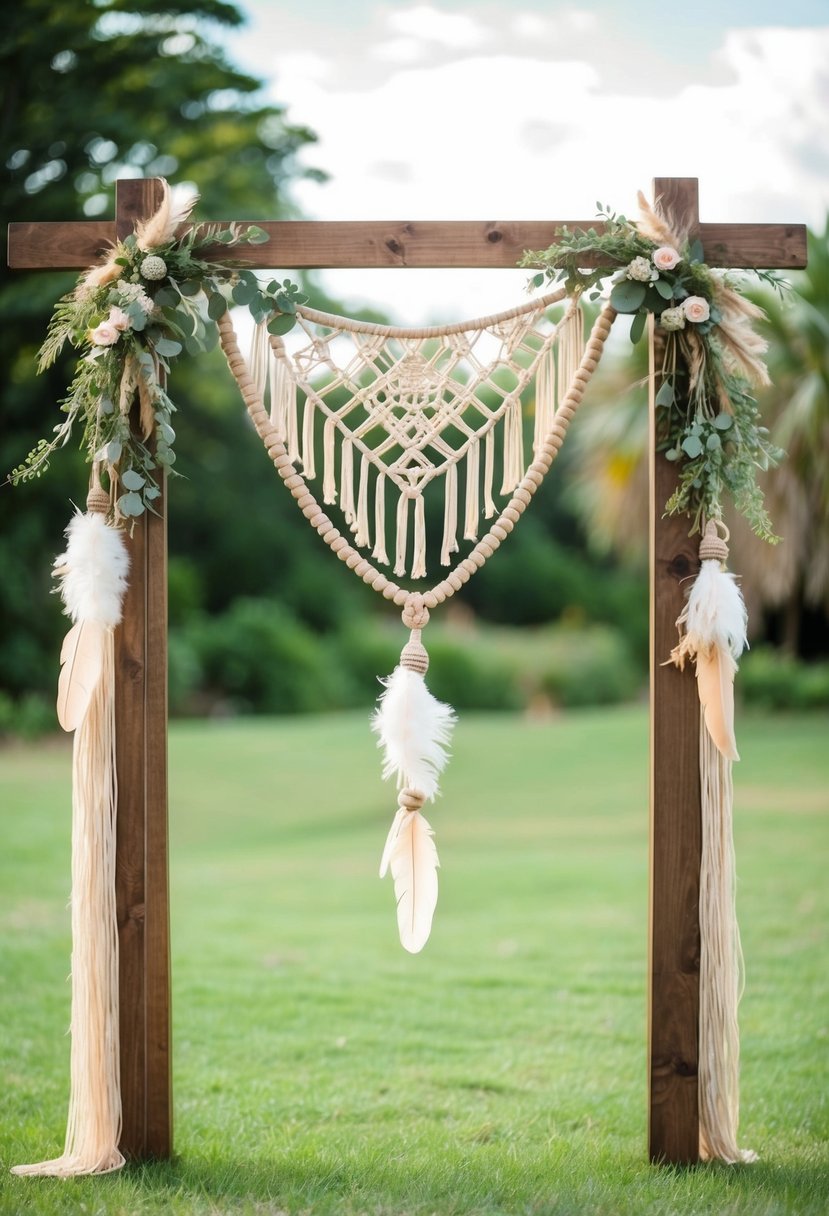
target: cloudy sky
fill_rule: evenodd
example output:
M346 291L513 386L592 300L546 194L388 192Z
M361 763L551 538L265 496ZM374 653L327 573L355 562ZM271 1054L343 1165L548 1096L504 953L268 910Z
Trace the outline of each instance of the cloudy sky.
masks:
M320 138L304 159L331 174L328 184L302 183L294 194L305 215L318 219L471 219L592 218L597 197L628 213L653 176L699 176L703 220L821 223L829 205L829 12L826 0L701 0L681 6L653 0L588 0L577 7L557 0L430 0L426 3L366 0L241 0L249 23L228 45L232 59L267 80L270 98L288 107L289 120L310 126ZM512 305L525 286L526 271L329 271L326 285L343 298L372 300L404 323L457 318Z

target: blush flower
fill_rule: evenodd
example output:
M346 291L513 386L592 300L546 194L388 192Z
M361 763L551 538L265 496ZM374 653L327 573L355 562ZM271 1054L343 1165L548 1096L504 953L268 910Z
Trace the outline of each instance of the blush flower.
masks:
M671 270L675 268L682 259L677 250L670 246L665 245L655 250L652 256L652 260L657 269L662 270Z
M94 329L90 333L90 339L93 344L97 346L110 346L115 344L118 340L120 336L120 331L114 324L109 321L103 321Z
M689 296L683 302L681 307L687 320L693 323L701 323L707 321L710 315L710 307L708 301L702 297L696 296Z
M131 322L129 317L125 311L118 307L113 306L110 311L107 323L120 332L124 332L131 327Z

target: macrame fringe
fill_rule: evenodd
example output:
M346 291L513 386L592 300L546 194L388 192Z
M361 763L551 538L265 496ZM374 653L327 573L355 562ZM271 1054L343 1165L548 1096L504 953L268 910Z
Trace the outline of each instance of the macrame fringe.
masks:
M258 392L264 403L269 378L271 359L271 354L266 327L262 325L255 325L253 330L248 365Z
M361 461L355 528L355 544L361 547L367 547L371 542L369 530L368 505L369 461L367 455L363 454Z
M459 551L457 537L458 491L457 464L452 464L447 467L445 478L444 497L444 525L440 564L449 565L451 561L451 554Z
M303 413L302 440L302 461L305 478L312 479L316 477L315 456L315 437L314 433L315 411L315 406L312 398L306 398Z
M406 575L406 564L409 506L410 499L407 493L401 493L398 502L396 524L396 540L394 574L398 576Z
M118 936L115 897L115 865L117 793L115 760L114 629L120 618L129 561L121 532L107 525L102 514L109 507L109 496L101 488L96 469L88 503L98 509L75 517L67 528L68 548L55 565L65 609L74 622L63 647L58 709L62 725L75 730L73 752L71 921L72 925L70 1095L64 1153L58 1158L12 1168L17 1175L66 1177L117 1170L125 1161L118 1148L121 1129L118 982Z
M533 455L539 452L554 422L556 404L555 355L552 346L540 360L535 383L535 412L533 442Z
M756 1153L738 1148L737 1135L739 1112L739 1037L737 1013L742 984L742 958L735 905L735 862L732 825L733 807L732 761L738 758L734 733L733 680L737 661L746 643L746 608L734 576L725 571L727 529L718 521L708 521L699 550L701 566L679 620L680 639L670 658L681 670L689 657L695 663L700 706L699 758L701 790L702 850L699 909L701 950L698 1082L701 1156L731 1163L755 1161Z
M296 463L300 456L297 417L297 398L295 382L284 358L273 356L270 365L270 415L271 421L285 443L291 463Z
M479 442L476 438L470 443L466 459L465 519L464 528L464 539L477 540L478 536L479 509L480 451Z
M556 346L556 409L560 408L572 385L580 364L584 347L584 316L578 301L571 301L559 328Z
M353 530L356 523L356 517L354 499L353 459L353 445L351 439L344 437L341 444L340 483L340 506L346 522Z
M325 505L331 505L337 502L337 492L335 468L335 449L336 417L328 417L325 423L323 433L323 501Z
M425 577L427 572L426 565L426 540L425 517L425 503L422 493L415 498L415 520L413 554L411 577L416 579Z
M492 496L494 472L494 432L490 429L486 434L485 440L484 465L484 514L486 518L492 518L496 512L495 504Z
M504 445L503 476L500 494L511 494L521 480L524 474L523 430L523 417L520 397L516 397L510 404L507 410L504 422Z
M385 486L386 478L381 472L375 479L375 535L372 556L379 562L385 564L389 561L386 548L385 515Z
M398 809L387 838L380 866L380 878L391 868L397 906L398 930L402 946L411 953L418 953L428 940L438 896L437 871L439 864L432 828L420 811L425 801L437 797L440 776L446 765L455 716L451 707L436 700L426 686L424 677L430 660L421 639L421 628L429 619L421 596L410 596L403 613L404 622L411 628L410 638L401 655L399 664L386 680L371 723L383 752L383 779L396 778L399 790Z

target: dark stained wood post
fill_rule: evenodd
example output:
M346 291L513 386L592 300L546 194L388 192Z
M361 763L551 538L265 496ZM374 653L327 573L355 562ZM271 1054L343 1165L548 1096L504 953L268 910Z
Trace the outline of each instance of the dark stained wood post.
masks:
M166 493L156 500L158 516L147 512L138 519L128 540L130 573L122 623L116 634L116 716L118 798L116 865L116 900L119 935L120 1064L123 1111L121 1150L130 1159L171 1156L172 1148L171 1033L167 805L167 560ZM116 236L122 240L134 230L135 223L156 211L161 195L160 183L155 179L120 180L116 186Z
M172 1146L169 929L167 857L166 510L164 496L157 503L161 518L146 516L137 521L130 544L132 566L123 624L117 635L118 827L116 890L120 940L121 1072L124 1121L121 1149L133 1159L169 1156ZM698 1037L700 802L697 750L698 705L693 673L662 666L676 640L675 622L683 603L683 581L697 570L697 543L688 537L685 520L663 520L662 509L674 486L674 468L655 451L652 437L650 490L651 604L651 891L649 914L649 1156L653 1162L692 1163L698 1160L697 1056ZM526 249L544 249L554 242L561 226L602 229L594 220L474 221L260 222L270 241L244 252L251 268L376 267L513 267ZM8 266L20 269L82 269L95 261L116 235L123 238L158 205L159 182L149 179L117 182L117 221L18 223L9 225ZM708 264L733 268L796 268L806 266L806 230L802 224L697 224ZM654 194L698 216L697 179L654 179Z
M651 1161L690 1164L699 1160L699 1127L697 1082L700 949L699 898L701 852L701 801L699 767L699 703L692 663L682 673L672 665L663 666L677 640L676 619L680 615L689 581L698 570L698 540L688 536L688 521L683 517L663 518L664 505L676 486L675 468L656 448L654 375L650 379L650 481L650 843L648 1079L649 1095L648 1152ZM698 236L698 192L696 179L656 179L653 184L654 199L692 218L691 238Z

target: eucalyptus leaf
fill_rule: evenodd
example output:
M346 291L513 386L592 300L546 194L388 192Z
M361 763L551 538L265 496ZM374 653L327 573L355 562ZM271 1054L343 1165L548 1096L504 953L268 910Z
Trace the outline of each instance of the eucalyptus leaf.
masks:
M267 232L261 228L255 225L250 225L246 231L245 236L248 243L254 245L266 244L270 238Z
M155 344L156 352L160 355L167 358L172 358L181 353L182 347L181 343L169 338L162 337L157 340Z
M681 445L682 449L690 459L694 459L701 455L703 451L703 446L701 441L697 435L691 434L684 439Z
M179 293L168 287L163 287L156 292L154 299L155 303L160 307L175 307L179 299Z
M288 333L294 327L295 319L293 315L280 313L272 318L267 327L270 334L282 336Z
M630 330L630 340L635 345L641 338L644 332L648 314L645 312L639 312L634 316Z
M692 241L689 248L689 260L692 262L704 262L704 249L701 241L697 238Z
M143 491L143 496L145 500L153 501L161 496L161 490L156 486L149 486Z
M120 480L125 489L132 491L139 491L146 483L146 479L134 469L129 469L121 474Z
M669 301L673 298L673 285L663 278L658 278L652 285L662 298Z
M275 297L274 301L278 309L284 313L294 314L296 310L296 304L291 296L284 292L280 292Z
M145 508L141 496L138 492L133 491L121 496L118 501L118 507L122 515L129 517L136 517L141 515Z
M714 418L713 423L717 430L724 431L730 429L733 423L733 416L726 412L721 412Z
M706 449L709 451L714 451L722 447L720 436L716 432L712 432L708 437L706 441Z
M178 284L181 296L192 297L198 295L201 290L201 282L197 279L189 279Z
M240 305L245 305L249 304L256 294L257 288L248 282L240 281L233 286L232 293L233 302Z
M221 294L217 293L210 296L208 304L207 314L212 320L217 321L224 315L227 310L227 302Z
M628 279L624 279L616 284L611 290L610 303L620 313L635 313L644 302L647 288L644 283Z

